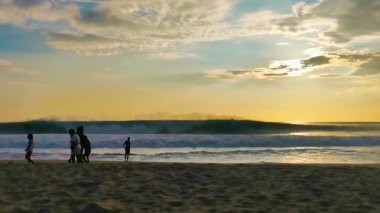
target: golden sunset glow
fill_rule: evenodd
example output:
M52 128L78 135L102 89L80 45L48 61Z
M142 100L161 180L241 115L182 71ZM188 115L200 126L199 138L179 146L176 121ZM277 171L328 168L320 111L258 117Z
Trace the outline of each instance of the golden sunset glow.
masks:
M148 1L143 0L77 1L51 0L19 1L3 0L0 5L0 122L39 119L85 120L179 119L228 117L270 121L303 122L344 121L380 121L380 22L375 8L379 1L367 1L361 5L359 0L310 0L297 3L293 1L253 1L229 0L203 1L199 0L177 1L166 0Z

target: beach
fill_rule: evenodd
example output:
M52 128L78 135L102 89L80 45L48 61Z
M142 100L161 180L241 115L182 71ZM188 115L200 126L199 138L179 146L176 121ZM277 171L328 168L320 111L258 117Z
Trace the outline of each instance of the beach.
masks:
M0 212L380 212L380 165L353 165L251 164L202 164L180 163L96 162L84 165L70 165L65 161L38 161L34 164L28 164L24 161L0 161Z

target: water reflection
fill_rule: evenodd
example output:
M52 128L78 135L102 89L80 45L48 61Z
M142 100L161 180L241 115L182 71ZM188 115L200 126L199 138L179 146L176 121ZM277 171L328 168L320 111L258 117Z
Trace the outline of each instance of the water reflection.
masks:
M135 161L150 162L182 162L205 163L260 163L264 162L271 163L320 163L343 164L347 163L352 164L365 164L380 163L380 146L374 146L372 147L304 147L282 148L254 148L250 147L228 148L136 148L132 149L131 160ZM123 161L123 150L111 148L94 148L91 157L94 160ZM67 149L38 149L33 155L36 160L65 160L69 158L69 153ZM0 149L0 160L23 159L24 153L21 149L14 148L12 149Z
M378 131L364 131L359 132L349 131L310 131L306 132L295 132L283 134L273 134L276 135L280 135L287 136L285 135L294 136L316 137L318 136L325 137L329 136L340 137L353 137L372 136L380 136L380 132Z

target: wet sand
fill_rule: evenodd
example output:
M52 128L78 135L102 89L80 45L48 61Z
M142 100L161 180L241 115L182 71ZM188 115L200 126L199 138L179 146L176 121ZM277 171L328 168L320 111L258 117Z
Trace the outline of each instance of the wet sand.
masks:
M380 165L300 165L278 164L189 164L167 163L133 163L111 162L95 162L88 165L70 165L63 161L41 161L29 166L25 161L0 161L0 212L163 212L380 212Z

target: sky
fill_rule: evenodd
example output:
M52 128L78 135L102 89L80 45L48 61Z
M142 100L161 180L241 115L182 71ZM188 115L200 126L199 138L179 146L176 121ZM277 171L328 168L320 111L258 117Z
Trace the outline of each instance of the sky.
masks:
M295 122L360 121L380 121L380 1L374 0L200 0L0 0L0 122L40 119L79 120L183 119L226 118L239 118L268 121Z

